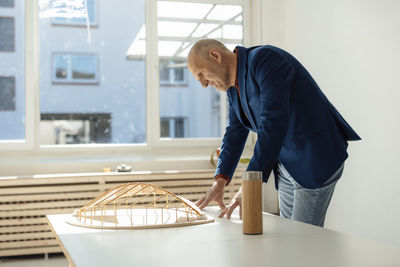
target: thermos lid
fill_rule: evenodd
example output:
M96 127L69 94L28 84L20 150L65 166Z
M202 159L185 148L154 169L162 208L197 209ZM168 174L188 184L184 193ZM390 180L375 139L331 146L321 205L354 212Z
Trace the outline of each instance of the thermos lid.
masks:
M262 180L262 172L260 171L246 171L243 176L242 180Z

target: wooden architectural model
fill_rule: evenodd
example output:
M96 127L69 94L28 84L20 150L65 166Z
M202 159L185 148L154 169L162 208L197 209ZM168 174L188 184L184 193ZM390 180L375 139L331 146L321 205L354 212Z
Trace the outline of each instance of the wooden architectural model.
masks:
M67 222L74 225L92 228L117 229L147 228L172 227L207 223L215 221L209 218L192 202L182 197L176 195L155 185L142 183L126 183L111 189L104 193L74 212Z

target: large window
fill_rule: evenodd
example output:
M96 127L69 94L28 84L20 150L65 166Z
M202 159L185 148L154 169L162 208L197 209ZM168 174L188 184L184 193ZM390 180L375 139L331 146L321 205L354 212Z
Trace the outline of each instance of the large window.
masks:
M177 138L189 137L194 138L202 138L219 137L223 134L221 130L221 109L224 108L224 103L220 103L220 98L216 96L215 88L202 88L199 82L194 79L188 72L186 62L186 57L190 49L195 42L203 38L216 38L225 44L231 49L243 43L243 32L242 21L243 7L238 5L226 5L203 3L190 3L159 0L158 5L158 47L160 74L159 80L160 92L160 117L185 117L188 130L183 134L168 135L168 137ZM166 123L161 118L161 137L165 136ZM175 90L171 90L171 86L176 86Z
M25 69L25 21L24 14L25 10L23 1L0 0L0 123L1 127L0 134L0 141L3 143L7 141L13 143L16 141L20 143L25 140L25 128L26 124L25 107L25 80L26 76ZM1 143L0 148L5 146Z
M145 0L125 1L114 1L75 0L71 1L48 1L41 6L39 23L40 41L40 102L41 120L40 139L42 145L52 145L100 143L105 144L126 143L124 144L146 143L146 88L145 57L134 61L126 59L126 53L134 39L138 36L145 23ZM71 27L71 24L92 26L95 22L98 27ZM100 11L102 16L96 17L96 10ZM101 116L95 114L107 114L108 117ZM115 6L118 6L118 13L115 13ZM62 114L57 116L52 116L48 114Z
M189 147L213 148L219 145L227 120L227 106L226 95L218 92L213 88L203 88L187 69L186 57L193 44L202 38L216 38L232 49L238 45L244 45L244 24L250 20L244 18L250 4L245 0L134 0L0 0L0 123L2 127L0 134L0 150L13 150L17 147L25 155L61 155L65 151L83 151L83 147L91 147L84 152L90 154L101 148L105 151L129 151L124 149L142 149L148 153L155 151L162 154L168 146L189 151Z

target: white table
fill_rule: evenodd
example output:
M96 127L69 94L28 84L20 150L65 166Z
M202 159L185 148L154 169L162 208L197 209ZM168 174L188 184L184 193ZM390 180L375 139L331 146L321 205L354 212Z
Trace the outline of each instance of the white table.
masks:
M267 214L263 216L264 235L242 235L242 225L236 213L230 220L217 218L218 207L209 207L204 210L217 220L213 223L193 226L140 230L104 230L83 228L69 225L64 221L68 215L47 215L48 219L66 255L72 266L83 267L92 266L101 267L138 266L142 267L179 266L200 267L223 266L271 266L275 267L284 266L327 267L364 266L400 266L400 247L353 237L329 230Z

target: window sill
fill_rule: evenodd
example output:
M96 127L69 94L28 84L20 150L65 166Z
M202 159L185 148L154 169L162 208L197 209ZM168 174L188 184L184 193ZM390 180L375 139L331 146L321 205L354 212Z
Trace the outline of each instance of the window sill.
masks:
M167 147L149 150L126 149L122 150L106 150L99 153L99 150L85 151L78 153L80 151L57 151L45 152L47 151L35 152L5 153L0 154L0 176L29 176L39 174L73 173L92 172L102 172L105 167L115 171L117 167L122 164L130 165L134 171L155 171L178 170L205 169L216 168L210 163L211 154L217 148L213 146L208 147L188 148L169 148ZM252 149L246 148L242 157L249 157ZM245 164L238 163L240 166Z

